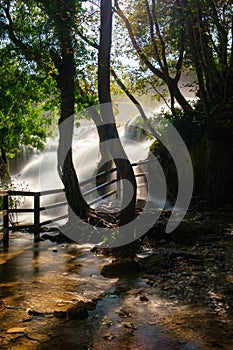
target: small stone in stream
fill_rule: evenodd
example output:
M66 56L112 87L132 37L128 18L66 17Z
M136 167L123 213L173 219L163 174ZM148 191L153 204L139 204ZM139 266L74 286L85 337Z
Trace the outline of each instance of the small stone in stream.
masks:
M136 295L141 293L145 288L140 288L136 289L131 289L127 291L127 294L132 295Z
M29 317L31 318L27 318L23 319L22 323L23 322L24 323L29 322L33 320L33 318Z
M141 295L143 296L140 296L140 301L144 302L148 302L149 300L145 295Z
M105 323L106 327L110 328L113 324L113 323L109 321L110 322L107 322Z
M43 343L44 342L49 342L50 340L50 339L49 335L38 333L33 333L29 332L28 334L27 332L27 337L28 339Z
M9 334L13 334L18 333L24 334L25 332L25 328L18 327L14 327L7 330L8 335Z
M58 310L60 311L55 310L53 314L55 316L53 317L62 318L66 318L67 314L67 312L66 311L62 311Z
M169 271L170 267L169 258L169 254L167 253L161 254L155 253L141 260L140 263L142 270L147 273L156 275L161 273L161 270Z
M88 317L87 305L86 303L82 301L78 301L77 303L69 308L68 307L67 314L67 318L72 320L73 319L84 319Z
M123 324L125 328L130 329L136 329L136 328L133 323L125 322Z
M87 309L91 311L95 310L97 302L93 299L93 300L86 303Z
M111 340L115 339L116 336L111 334L105 334L103 338L106 340L113 341Z
M140 270L139 264L135 261L130 259L126 259L122 260L117 260L113 261L110 265L105 265L102 269L101 274L105 277L112 278L116 277L133 275L137 274Z
M116 287L114 293L117 294L122 294L127 292L129 288L128 286L124 285L119 285L117 286Z
M122 309L119 311L119 316L122 317L131 317L131 314L128 310Z
M43 316L46 314L44 312L38 311L31 309L27 309L26 311L28 315L33 316Z

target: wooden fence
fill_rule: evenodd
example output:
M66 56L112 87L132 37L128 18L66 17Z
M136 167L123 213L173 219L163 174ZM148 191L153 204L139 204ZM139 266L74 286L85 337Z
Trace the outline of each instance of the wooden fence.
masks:
M48 205L45 207L41 206L41 197L46 196L62 193L64 193L64 189L55 189L51 190L37 192L25 191L4 190L0 190L0 195L3 199L3 207L0 213L3 219L3 243L7 245L9 241L9 230L15 231L21 229L31 229L34 233L34 240L37 241L39 240L39 236L42 226L47 225L55 221L58 221L67 218L67 215L59 216L51 220L41 221L41 217L40 213L45 210L61 207L67 204L67 201L64 201ZM92 188L84 192L83 195L85 197L92 194L96 191L101 191L107 188L113 184L118 182L117 176L107 181L101 181L106 180L106 176L112 174L116 173L117 169L113 167L111 170L102 172L81 182L80 183L80 187L95 182L99 179L99 185ZM33 204L34 202L33 208L10 208L10 197L14 196L25 197L34 197ZM10 213L33 213L33 224L21 225L17 225L10 222ZM88 202L89 206L97 203L103 199L107 198L117 193L117 189L112 189L114 190L107 191L99 197L95 198ZM132 166L134 167L139 166L148 162L149 161L144 161L139 163L133 163ZM136 177L145 176L145 172L135 174Z

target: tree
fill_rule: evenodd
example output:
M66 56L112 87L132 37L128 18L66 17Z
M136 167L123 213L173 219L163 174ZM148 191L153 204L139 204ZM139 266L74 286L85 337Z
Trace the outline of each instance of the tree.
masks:
M183 115L183 120L197 120L202 118L206 128L199 136L198 145L194 144L195 140L189 139L188 145L194 160L194 169L196 180L196 190L205 196L211 204L223 204L232 199L233 185L233 167L232 163L233 151L232 141L233 129L232 117L233 65L233 54L232 33L233 29L231 0L218 2L211 0L204 1L184 0L177 0L172 2L165 0L157 1L153 0L135 1L128 3L124 2L124 6L120 6L120 1L115 0L115 10L126 27L135 54L139 57L142 70L151 73L165 83L168 87L171 99L171 109L174 119ZM187 67L193 69L197 75L198 88L197 101L195 107L191 108L190 104L180 93L178 85L181 73ZM176 112L174 105L175 98L184 112Z
M199 94L207 120L211 123L212 115L217 113L219 117L223 118L217 111L218 107L222 108L224 106L230 111L232 103L233 79L233 55L232 32L233 28L232 17L232 5L230 1L225 1L217 2L212 0L202 1L183 0L176 2L176 9L179 8L185 21L185 28L188 40L188 51L197 75L199 90Z
M57 47L50 48L50 54L57 72L55 76L60 93L60 102L59 135L58 158L58 171L64 185L67 199L70 206L75 213L82 219L87 219L89 214L89 207L82 195L77 175L74 166L72 156L72 141L74 121L75 105L75 81L76 67L74 49L74 35L75 15L80 5L74 0L68 0L66 1L40 1L45 12L51 22L56 40ZM65 123L69 123L70 127L64 128Z
M233 47L232 36L233 28L232 5L231 1L222 1L218 2L213 0L201 1L184 0L175 4L181 9L182 14L185 19L185 26L188 39L188 49L192 64L195 69L198 81L200 101L205 115L206 123L206 132L202 140L204 164L205 194L211 204L220 205L232 201L233 187L233 147L232 143L233 129L232 117L233 97Z
M114 1L114 9L126 27L130 40L135 52L140 60L143 69L148 71L155 77L165 83L169 90L171 106L171 110L174 111L175 99L182 109L187 112L191 112L193 109L181 92L178 85L181 75L185 52L185 43L184 20L181 21L181 16L177 27L177 34L172 36L171 31L171 25L174 21L173 16L173 6L166 1L158 1L152 0L150 5L148 0L138 1L131 2L130 7L124 4L126 10L122 10L118 0ZM127 12L128 16L124 13Z
M58 170L64 185L68 201L73 211L81 218L86 221L91 212L90 208L84 199L80 190L79 183L72 159L72 143L73 121L77 91L79 92L79 100L82 100L83 93L82 86L76 77L77 69L76 64L78 57L75 33L75 23L77 19L77 13L81 12L80 3L74 0L64 1L52 1L48 3L42 0L37 3L36 17L42 18L46 21L44 27L36 27L36 31L31 34L29 25L23 30L19 24L23 24L21 20L23 12L28 16L33 6L34 2L14 4L9 1L3 8L5 15L3 23L10 39L20 53L30 62L36 62L36 68L46 73L49 62L49 73L55 80L60 93L60 105L59 132L60 134L58 152ZM136 183L132 169L119 140L117 149L120 150L123 159L116 159L116 163L118 168L119 177L129 179L134 188L133 198L130 204L122 211L121 222L126 222L134 215L134 211L136 195ZM101 116L95 113L95 117L100 121L102 116L107 127L103 127L99 124L98 130L101 140L106 139L118 138L119 139L113 115L109 118L102 113ZM108 89L99 93L101 105L109 100L110 93ZM103 79L104 85L109 85L108 77L99 64L99 79ZM40 40L36 40L36 44L31 40L27 40L33 38L35 33L40 36ZM108 35L104 30L104 19L101 26L103 31L102 38ZM127 194L123 195L123 205L128 201ZM99 62L106 62L100 51ZM100 47L105 50L104 45L105 40L101 39ZM15 15L15 11L20 14L19 18ZM109 32L109 38L111 37L111 29ZM91 101L86 98L85 103ZM114 150L112 149L112 156L114 157ZM108 49L110 54L111 44ZM68 128L63 127L68 123ZM101 83L98 88L101 90Z
M129 181L133 188L132 198L127 206L128 196L131 195L127 189L127 185L123 185L123 190L122 207L120 221L121 225L129 222L133 219L134 215L136 200L136 181L132 167L121 144L116 126L111 103L110 80L110 56L112 32L112 1L106 0L101 0L101 16L100 37L98 63L98 88L100 108L104 129L104 137L108 140L113 140L113 147L111 142L108 143L113 160L116 165L119 179L125 179Z
M68 1L53 1L49 2L43 1L30 1L26 3L22 1L17 2L5 1L1 7L2 12L1 23L3 29L7 34L17 52L33 65L36 71L40 71L53 77L60 92L60 113L59 124L60 136L58 154L58 170L65 187L68 200L72 205L73 210L82 218L88 218L89 207L83 198L80 189L79 184L72 160L72 128L67 131L63 135L63 129L61 125L70 118L73 122L75 107L75 76L76 74L74 46L74 27L76 12L80 11L80 4L74 0ZM63 158L62 151L65 142L69 145L65 158ZM85 94L78 83L76 86L79 90L79 105L83 94Z
M0 90L0 141L1 147L0 151L1 157L1 177L2 181L9 178L8 159L13 158L20 149L21 145L24 145L41 149L45 143L49 128L53 120L51 98L48 102L48 93L54 93L54 85L52 79L47 79L41 88L41 76L30 73L22 64L19 67L19 63L8 56L4 56L1 51L1 58L0 75L2 83Z

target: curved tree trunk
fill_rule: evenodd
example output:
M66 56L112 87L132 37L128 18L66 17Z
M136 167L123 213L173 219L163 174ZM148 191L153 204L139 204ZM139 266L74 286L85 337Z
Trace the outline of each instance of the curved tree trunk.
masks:
M68 202L73 211L82 219L87 219L89 212L89 207L82 195L77 176L73 163L72 154L73 119L75 98L74 87L75 67L75 63L72 40L72 15L69 11L75 11L75 0L68 0L61 8L59 7L60 14L58 13L63 20L55 22L58 35L61 52L61 58L56 57L55 64L58 69L59 74L58 81L58 85L61 92L61 116L59 120L59 132L60 134L58 152L58 170L64 186Z

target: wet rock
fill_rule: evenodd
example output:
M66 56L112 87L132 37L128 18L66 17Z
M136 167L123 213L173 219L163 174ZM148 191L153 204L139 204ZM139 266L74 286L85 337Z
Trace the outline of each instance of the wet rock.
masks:
M141 260L140 263L143 271L149 274L157 274L164 270L168 270L170 267L169 254L164 254L164 255L155 253L157 254L153 254Z
M24 318L22 322L25 323L29 322L33 320L33 318L29 317L31 318Z
M115 289L114 293L118 295L121 294L123 294L127 292L129 288L129 286L125 285L117 285Z
M124 322L123 325L125 328L130 329L136 329L135 325L133 324L135 323Z
M46 314L45 312L31 309L27 309L26 311L28 315L33 316L45 316Z
M163 218L161 222L157 223L148 233L147 235L149 242L153 245L158 241L162 242L166 241L167 242L173 241L177 244L181 244L189 246L193 245L196 242L211 242L215 241L219 239L221 234L221 229L218 223L214 222L206 216L190 220L189 219L183 220L175 230L171 234L167 235L165 232L165 228L168 220Z
M60 232L59 234L51 234L45 233L41 235L41 239L44 240L50 240L51 242L64 243L71 242L69 243L73 242L72 240Z
M55 310L53 314L54 317L60 318L63 319L61 318L66 318L67 316L67 311L57 310L59 311Z
M131 289L127 291L127 294L131 295L135 295L139 294L143 291L144 291L145 288L139 288L135 289Z
M103 338L106 340L112 341L113 340L117 337L116 336L112 334L106 333L108 334L105 334Z
M17 334L15 333L19 334L17 333L24 334L25 332L25 328L19 327L14 327L7 330L8 335L9 334Z
M149 300L145 295L141 295L143 296L140 296L140 301L144 302L148 302Z
M97 301L101 300L100 297L99 299L95 300L97 299L93 299L93 300L86 303L87 308L90 312L91 311L95 310L97 302Z
M75 319L80 319L78 320L84 319L88 317L88 312L87 303L86 303L82 301L78 301L76 304L67 309L67 318L72 320Z
M28 339L43 343L44 342L48 342L50 341L50 337L49 336L45 334L35 333L29 332L28 334L27 332L27 337Z
M114 260L110 265L106 265L102 268L101 273L104 277L113 278L115 277L128 276L136 275L140 270L140 266L139 265L136 261L129 259L126 259L122 260Z
M118 314L119 314L119 316L123 318L130 317L131 317L131 315L130 311L129 311L125 309L121 309Z

